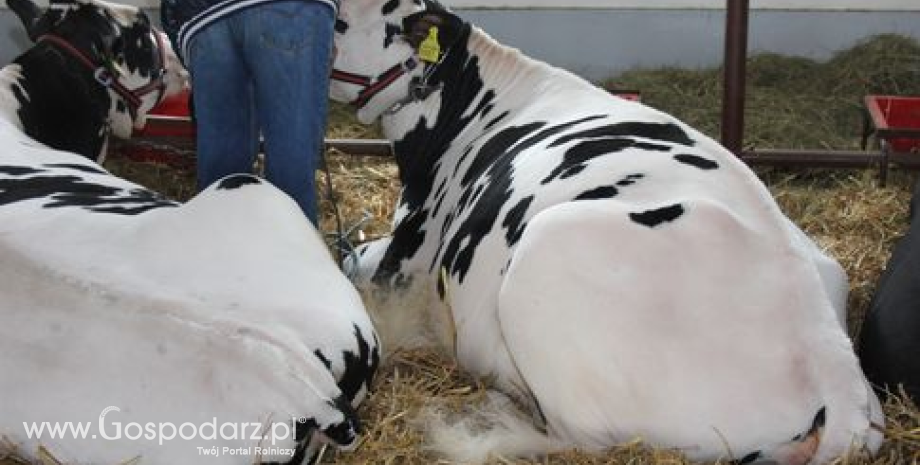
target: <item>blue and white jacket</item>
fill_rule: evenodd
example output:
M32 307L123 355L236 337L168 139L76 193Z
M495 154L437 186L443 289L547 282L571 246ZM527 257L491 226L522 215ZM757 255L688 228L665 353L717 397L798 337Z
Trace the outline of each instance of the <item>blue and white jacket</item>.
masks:
M161 20L162 26L172 42L175 50L181 60L185 60L187 48L195 34L214 22L222 18L247 8L281 0L161 0ZM303 0L323 3L329 5L336 14L340 0Z

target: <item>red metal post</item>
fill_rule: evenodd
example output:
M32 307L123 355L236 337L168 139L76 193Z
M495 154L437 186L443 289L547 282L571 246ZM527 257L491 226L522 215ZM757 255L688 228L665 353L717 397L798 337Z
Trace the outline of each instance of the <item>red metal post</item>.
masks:
M722 134L722 144L737 155L742 153L744 121L745 83L749 6L749 0L726 0L726 21L724 55L723 85Z

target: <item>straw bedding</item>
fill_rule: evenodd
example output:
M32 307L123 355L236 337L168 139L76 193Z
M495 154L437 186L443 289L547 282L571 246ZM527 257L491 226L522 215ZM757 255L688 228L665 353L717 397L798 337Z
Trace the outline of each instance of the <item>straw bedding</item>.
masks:
M795 57L762 54L750 58L745 143L749 147L856 149L859 143L861 98L868 93L920 94L920 44L903 36L887 35L869 39L823 63ZM787 170L764 168L758 170L786 213L843 264L851 279L852 292L849 300L851 334L856 336L877 279L887 259L894 240L903 232L915 173L895 170L887 188L878 187L875 171ZM347 464L422 464L443 463L426 451L424 436L415 425L419 414L434 405L458 412L488 399L484 383L465 375L440 349L414 348L388 354L371 398L361 409L367 432L356 452L326 455L323 461ZM327 155L334 195L344 226L359 225L350 239L371 238L386 234L398 187L395 167L387 158L346 155L333 152ZM720 77L718 69L691 70L665 69L631 71L608 82L604 85L640 90L644 102L672 113L717 138L720 107ZM875 460L854 457L841 462L855 464L920 464L920 410L901 396L889 401L885 407L887 415L886 442ZM533 462L496 458L493 464L689 464L674 452L647 450L638 438L597 457L572 451ZM130 163L115 158L107 166L118 173L183 200L194 194L191 175L157 165ZM379 138L377 128L357 125L342 107L333 106L329 136L347 138ZM330 232L337 228L330 197L323 199L323 229ZM0 465L19 463L14 452L0 459Z

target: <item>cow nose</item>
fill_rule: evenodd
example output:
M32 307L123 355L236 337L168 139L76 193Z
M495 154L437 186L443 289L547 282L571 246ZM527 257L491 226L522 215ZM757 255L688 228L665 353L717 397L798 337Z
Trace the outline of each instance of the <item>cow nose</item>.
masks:
M322 435L324 436L344 450L349 450L353 449L357 442L357 437L361 429L361 423L355 411L348 400L345 396L341 396L335 400L335 406L344 414L344 420L327 428L322 431Z

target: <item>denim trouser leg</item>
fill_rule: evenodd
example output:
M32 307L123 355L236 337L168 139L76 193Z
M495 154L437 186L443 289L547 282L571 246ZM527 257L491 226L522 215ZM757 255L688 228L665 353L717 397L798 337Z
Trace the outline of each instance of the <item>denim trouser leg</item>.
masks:
M334 21L333 10L323 3L292 0L271 3L238 12L198 32L190 48L189 65L194 89L196 112L199 121L198 146L199 187L204 187L226 174L250 171L258 140L257 121L264 138L266 163L265 174L269 181L293 198L312 222L317 223L315 172L325 131L328 96L328 80Z
M258 150L258 134L250 74L241 51L236 45L232 24L227 21L219 21L197 34L189 51L188 63L191 76L197 126L197 189L202 190L217 180L229 174L251 172L255 156Z
M317 209L315 175L325 132L328 97L328 83L334 21L333 10L326 5L318 2L289 1L268 4L253 10L261 18L255 34L248 35L246 43L247 57L254 76L255 96L258 118L261 123L265 146L265 177L294 199L313 223L317 224Z

